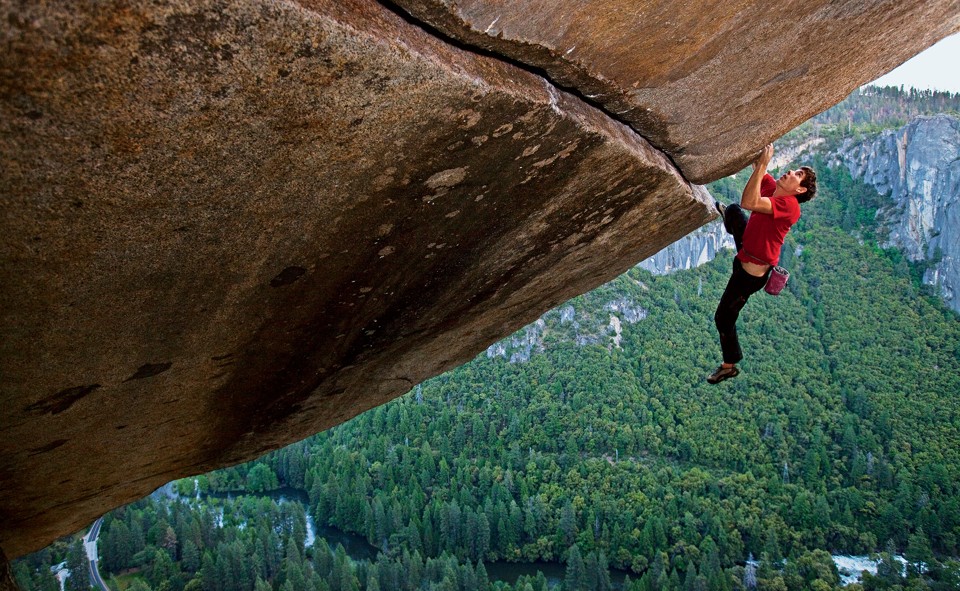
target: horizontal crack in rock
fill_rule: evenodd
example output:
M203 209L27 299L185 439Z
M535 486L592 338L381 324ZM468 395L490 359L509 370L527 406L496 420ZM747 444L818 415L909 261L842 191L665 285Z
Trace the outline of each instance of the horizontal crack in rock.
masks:
M446 43L461 50L497 60L523 70L543 80L545 84L572 95L601 112L612 120L625 126L660 152L672 165L686 182L690 183L671 153L664 150L633 123L614 112L578 87L564 84L553 77L544 69L501 53L460 40L417 18L402 7L388 0L377 0L382 6L407 22ZM615 86L611 86L605 91L611 93L621 93ZM546 48L531 46L537 50L552 55ZM604 91L594 92L593 97L600 96ZM590 76L582 71L581 75ZM467 22L462 25L469 28Z

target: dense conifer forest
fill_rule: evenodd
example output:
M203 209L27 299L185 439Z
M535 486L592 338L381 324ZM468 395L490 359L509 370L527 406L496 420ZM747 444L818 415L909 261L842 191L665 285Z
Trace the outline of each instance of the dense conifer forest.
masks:
M879 554L878 573L847 589L958 589L960 576L960 320L920 284L923 267L907 262L898 251L882 249L873 216L886 198L819 159L820 192L788 237L780 263L792 270L788 289L777 298L760 293L749 301L739 323L745 356L740 377L713 387L703 380L721 359L712 314L728 277L732 251L703 266L662 277L637 269L544 315L542 322L459 368L430 380L389 404L254 462L178 482L181 501L146 499L107 514L100 538L101 569L118 591L314 591L461 590L546 591L546 576L521 576L514 584L491 580L486 566L496 561L564 563L561 591L740 590L827 590L841 588L831 554ZM839 125L851 111L885 112L863 119L860 131L934 109L957 110L958 96L879 89L857 93L820 118L823 125ZM49 567L77 549L66 539L13 565L22 591L53 591ZM361 535L378 553L375 560L355 560L322 540L305 547L307 511L316 523ZM285 486L306 492L307 507L255 496ZM746 174L715 182L709 189L721 199L737 200ZM228 491L249 493L232 499L194 495ZM619 337L611 331L611 314L621 319Z

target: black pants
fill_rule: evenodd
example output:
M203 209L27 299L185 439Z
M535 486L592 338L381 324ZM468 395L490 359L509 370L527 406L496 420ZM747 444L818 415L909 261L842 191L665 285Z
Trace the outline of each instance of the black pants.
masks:
M737 363L743 358L736 329L736 322L742 309L751 295L764 288L769 275L769 270L763 277L756 277L746 272L738 259L734 257L732 272L715 314L715 323L719 334L724 363ZM747 221L747 215L739 205L733 204L726 208L724 219L725 230L733 236L738 252L742 247L742 237Z

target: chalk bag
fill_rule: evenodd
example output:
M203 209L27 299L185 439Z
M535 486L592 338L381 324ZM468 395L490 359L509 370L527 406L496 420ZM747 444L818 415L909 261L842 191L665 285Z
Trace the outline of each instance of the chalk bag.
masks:
M764 288L767 293L771 295L779 295L789 279L789 271L779 265L772 268Z

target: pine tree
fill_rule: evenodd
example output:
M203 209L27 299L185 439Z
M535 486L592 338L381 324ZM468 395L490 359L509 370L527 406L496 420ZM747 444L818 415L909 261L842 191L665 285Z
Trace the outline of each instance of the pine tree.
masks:
M880 559L877 565L877 577L887 586L891 587L902 584L901 570L900 563L895 559L896 547L894 540L890 539L887 544L884 552L880 553Z
M934 556L930 546L929 540L922 527L918 529L916 532L909 536L908 544L905 553L905 558L908 563L908 574L918 576L929 570L934 561Z
M217 571L216 562L210 550L204 552L201 563L202 564L200 573L202 582L202 587L203 591L223 591L222 582L218 575Z
M683 587L683 591L701 591L698 581L698 574L695 565L691 564L688 567L684 580Z
M157 549L153 556L152 564L148 570L148 580L154 589L159 589L162 584L167 581L176 574L179 570L171 558L168 552L162 549ZM235 581L231 580L224 583L226 589L235 589ZM232 585L229 587L226 586L228 584Z
M569 550L568 554L566 574L564 582L564 587L565 591L591 591L589 584L585 563L579 549L578 545L574 544Z
M768 529L765 537L764 548L762 555L765 559L775 564L779 563L783 557L781 553L778 537L775 529L771 528Z
M610 578L609 563L606 555L603 550L600 550L598 554L597 563L597 574L596 576L597 582L596 591L612 591L612 583Z
M587 582L587 586L590 591L596 591L599 582L598 575L598 563L596 553L591 551L587 553L584 559L584 565L586 573Z
M574 510L569 500L564 503L561 513L559 525L559 529L560 543L566 546L572 545L576 538L577 530Z
M200 567L200 554L198 549L192 541L188 540L184 542L182 550L181 566L183 570L191 574L197 572Z
M67 591L89 591L91 585L90 584L89 562L81 539L77 538L70 546L67 556L67 567L70 572L70 576L67 580Z
M131 566L131 562L133 546L133 539L130 529L122 519L112 519L105 539L101 540L100 544L103 549L103 565L108 572L117 572Z

